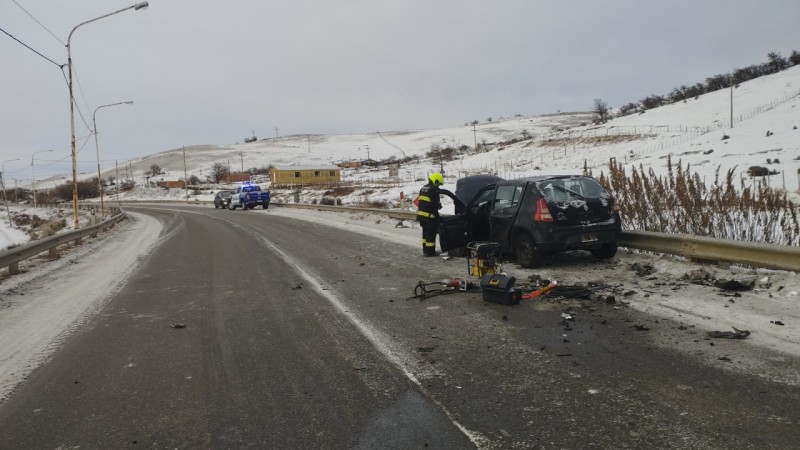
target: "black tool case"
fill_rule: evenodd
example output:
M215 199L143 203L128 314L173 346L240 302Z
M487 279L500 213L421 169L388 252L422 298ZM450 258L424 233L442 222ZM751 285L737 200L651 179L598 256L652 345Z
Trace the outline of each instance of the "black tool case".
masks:
M516 281L515 277L510 277L503 274L486 274L481 279L480 285L483 293L483 299L487 302L497 303L506 305L519 304L521 297L521 291L513 289Z

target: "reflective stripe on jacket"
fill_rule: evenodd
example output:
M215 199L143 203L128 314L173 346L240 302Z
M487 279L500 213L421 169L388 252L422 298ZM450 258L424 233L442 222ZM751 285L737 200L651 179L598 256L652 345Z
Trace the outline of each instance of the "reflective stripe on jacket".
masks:
M441 207L439 192L439 187L432 184L433 183L428 183L421 188L418 198L419 200L418 204L417 219L421 218L434 220L438 220L438 212Z

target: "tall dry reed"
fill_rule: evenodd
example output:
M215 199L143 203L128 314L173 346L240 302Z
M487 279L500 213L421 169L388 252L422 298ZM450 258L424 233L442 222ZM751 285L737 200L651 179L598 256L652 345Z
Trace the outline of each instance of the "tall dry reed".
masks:
M689 165L683 168L680 161L675 166L669 156L667 162L667 174L663 176L656 175L652 168L646 170L643 166L630 168L630 174L613 158L609 163L609 174L601 173L598 180L615 195L619 203L624 228L669 233L680 233L736 240L800 246L800 225L798 221L798 206L786 198L786 193L774 190L761 183L753 187L742 185L737 189L734 183L734 169L729 169L721 178L719 166L712 184L707 186L698 174L692 172Z

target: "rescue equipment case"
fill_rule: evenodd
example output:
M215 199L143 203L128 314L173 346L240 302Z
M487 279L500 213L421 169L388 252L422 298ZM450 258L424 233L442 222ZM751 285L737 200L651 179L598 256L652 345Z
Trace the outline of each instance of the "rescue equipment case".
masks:
M519 304L521 297L521 291L513 289L516 281L515 277L510 277L504 274L486 274L481 279L480 285L483 293L483 297L484 301L506 305Z

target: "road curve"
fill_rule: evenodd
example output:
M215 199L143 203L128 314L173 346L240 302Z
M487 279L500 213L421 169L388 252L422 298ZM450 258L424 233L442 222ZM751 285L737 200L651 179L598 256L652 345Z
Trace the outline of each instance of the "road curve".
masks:
M418 280L432 281L464 273L463 260L424 259L403 245L259 211L231 211L189 207L138 206L129 209L150 215L164 223L161 245L150 254L128 283L45 364L36 370L0 409L0 448L117 448L128 446L163 448L690 448L789 448L794 445L800 415L798 387L725 371L655 347L632 326L639 320L637 313L604 304L525 304L509 307L483 302L480 294L460 293L420 301L408 298ZM594 320L562 322L561 313L573 307Z

